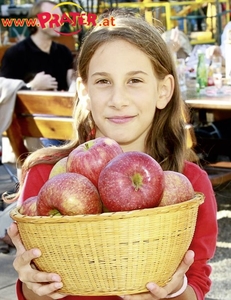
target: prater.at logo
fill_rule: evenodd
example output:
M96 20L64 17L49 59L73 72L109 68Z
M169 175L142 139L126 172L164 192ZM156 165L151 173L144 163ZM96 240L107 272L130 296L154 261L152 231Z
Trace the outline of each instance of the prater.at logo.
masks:
M75 3L71 2L63 2L54 6L52 10L56 8L61 6L68 5L76 6L79 11L73 11L65 12L60 15L56 13L48 12L42 12L37 14L37 18L31 19L25 18L21 19L9 18L1 20L3 27L12 27L10 26L21 27L27 26L34 27L39 27L43 29L50 28L61 35L73 35L77 34L82 30L82 26L88 26L88 27L97 25L97 14L93 13L86 13L81 6ZM98 25L107 27L108 26L115 26L114 20L115 21L114 17L110 17L109 19L105 19ZM72 28L78 28L70 32L61 32L62 27L65 23L69 23Z

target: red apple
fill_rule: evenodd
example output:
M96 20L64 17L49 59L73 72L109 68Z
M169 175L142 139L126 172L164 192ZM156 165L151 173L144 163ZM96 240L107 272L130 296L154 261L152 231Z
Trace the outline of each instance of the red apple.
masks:
M111 159L124 152L123 151L119 144L115 141L111 139L105 137L101 137L93 140L88 141L80 145L69 154L67 161L67 172L72 172L81 174L87 177L97 188L98 182L99 175L101 171Z
M128 211L138 209L157 207L161 199L164 187L164 179L163 170L156 160L155 160L150 156L144 153L135 151L131 151L119 155L110 161L100 174L98 185L98 189L103 203L109 211L115 212L116 211Z
M38 196L37 205L38 214L42 216L55 215L66 215L89 214L97 214L102 212L102 203L98 192L96 188L89 179L84 176L80 174L72 173L63 173L53 177L46 182L42 187L39 192Z
M49 177L50 178L51 178L57 175L62 173L66 173L66 167L67 157L63 157L65 158L60 159L53 167L51 170Z
M38 215L37 210L37 196L32 196L24 201L21 205L18 210L20 214L30 216L36 216Z
M164 171L164 176L165 186L162 198L160 203L159 206L164 206L182 202L191 199L195 196L195 193L192 185L188 178L183 174L178 172L167 170L169 171Z

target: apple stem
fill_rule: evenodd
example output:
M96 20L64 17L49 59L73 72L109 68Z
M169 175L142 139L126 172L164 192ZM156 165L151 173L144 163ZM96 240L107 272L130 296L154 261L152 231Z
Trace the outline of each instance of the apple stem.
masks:
M139 190L139 189L142 185L142 179L143 179L141 175L137 173L135 173L132 177L132 181L134 188L135 186L135 191Z
M54 209L50 211L49 214L49 215L54 216L61 216L62 214L56 209Z
M87 151L88 150L93 146L93 141L89 141L85 143L85 147Z

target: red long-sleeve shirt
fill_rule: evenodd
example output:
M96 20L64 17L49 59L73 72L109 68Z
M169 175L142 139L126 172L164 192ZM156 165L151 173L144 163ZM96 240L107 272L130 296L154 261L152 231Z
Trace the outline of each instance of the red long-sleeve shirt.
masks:
M215 197L212 186L206 172L200 169L197 165L190 162L186 162L183 174L188 177L192 184L195 191L198 192L202 192L205 196L205 201L199 208L196 228L192 242L189 248L195 252L195 260L187 273L188 283L192 286L196 293L198 300L203 300L211 285L211 281L209 277L211 270L208 260L212 258L215 252L217 235L217 222L216 218L217 206ZM22 192L18 201L19 205L29 197L37 195L41 187L48 179L52 166L52 165L41 164L31 168L27 175ZM97 300L101 299L108 300L117 300L122 298L115 296L98 297L86 296L69 296L62 298L66 300ZM25 300L21 288L22 284L19 280L16 285L18 300Z

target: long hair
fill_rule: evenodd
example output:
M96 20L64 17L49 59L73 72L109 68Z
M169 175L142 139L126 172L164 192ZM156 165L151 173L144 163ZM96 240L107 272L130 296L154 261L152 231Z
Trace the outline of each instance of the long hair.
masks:
M145 53L150 60L152 64L156 77L160 80L164 79L166 75L171 74L175 80L175 88L171 99L164 109L156 109L152 124L145 141L145 152L150 155L159 162L164 170L172 170L182 172L185 160L187 156L186 145L185 125L183 113L186 109L184 102L180 96L180 92L174 60L169 50L158 29L148 23L141 17L119 9L107 13L101 16L99 23L106 18L114 17L115 21L115 26L103 26L97 25L91 29L85 38L78 56L77 69L77 73L82 79L84 83L87 83L89 64L96 50L103 44L117 39L127 41ZM58 147L50 147L40 149L30 154L25 161L22 168L22 180L23 182L26 171L34 165L42 163L53 164L63 157L68 155L75 147L89 139L95 138L94 133L95 126L94 121L90 112L86 110L84 101L76 97L75 106L73 110L74 125L73 130L73 139L65 145Z

